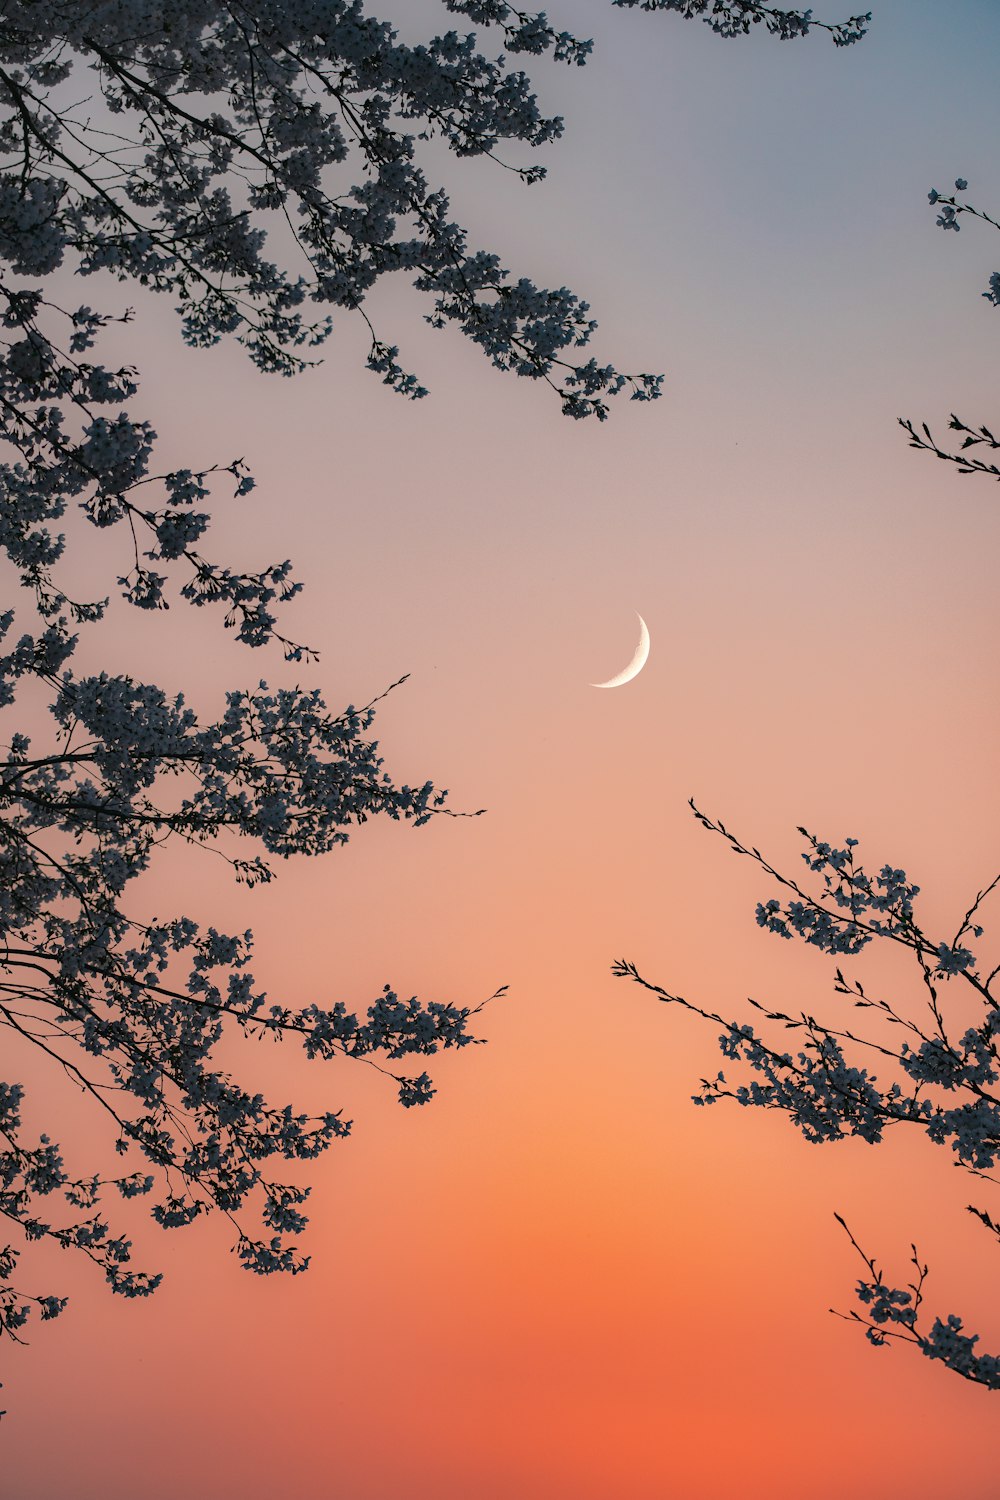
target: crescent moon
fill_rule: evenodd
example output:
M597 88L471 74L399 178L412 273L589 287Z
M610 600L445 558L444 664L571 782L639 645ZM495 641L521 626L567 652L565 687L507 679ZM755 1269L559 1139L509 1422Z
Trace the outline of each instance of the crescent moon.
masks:
M630 681L638 675L646 664L650 649L650 638L648 629L643 619L637 612L637 616L640 626L640 639L633 656L628 665L614 677L602 683L590 684L592 687L605 689L618 687Z

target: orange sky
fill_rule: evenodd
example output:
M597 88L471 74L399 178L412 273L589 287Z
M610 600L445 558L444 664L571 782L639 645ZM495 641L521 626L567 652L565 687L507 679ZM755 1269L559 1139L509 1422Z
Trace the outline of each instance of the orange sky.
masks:
M281 998L368 1004L387 980L404 992L473 1005L507 982L510 994L481 1018L487 1045L435 1063L436 1100L405 1113L373 1074L307 1064L288 1048L234 1054L249 1084L355 1117L355 1134L314 1166L309 1275L265 1282L239 1271L218 1224L165 1234L136 1220L143 1262L168 1274L149 1304L126 1304L58 1255L44 1265L71 1308L3 1361L2 1500L271 1500L513 1500L835 1500L993 1500L999 1401L907 1349L877 1352L827 1308L849 1309L860 1266L832 1215L841 1211L865 1246L902 1278L913 1238L930 1264L929 1309L961 1312L997 1352L996 1251L963 1208L971 1193L942 1152L917 1137L812 1148L780 1117L690 1104L700 1077L721 1067L714 1031L609 976L613 959L734 1017L748 996L835 1017L831 960L760 933L752 914L767 885L690 818L688 796L794 870L799 822L832 839L857 835L870 864L899 863L923 886L925 926L947 930L997 868L997 609L1000 491L908 450L895 418L993 420L998 313L978 297L1000 257L986 230L936 231L925 193L966 175L973 201L1000 208L995 75L1000 16L985 0L876 0L872 36L841 54L824 41L723 43L697 25L578 0L558 17L599 41L586 70L536 70L546 101L568 116L548 184L530 190L466 164L453 176L460 211L527 274L587 295L602 325L598 355L668 375L660 404L620 408L606 425L569 423L540 389L499 376L451 338L429 332L402 287L380 301L433 396L407 406L362 371L363 340L347 319L322 368L289 383L256 376L233 350L183 351L166 307L143 314L143 398L173 462L246 456L260 486L240 510L221 509L216 550L248 562L292 554L308 587L286 622L323 654L310 676L333 704L366 702L404 671L412 678L381 707L376 725L392 773L451 787L451 806L490 813L421 829L367 826L336 857L289 865L267 890L228 890L210 859L170 860L142 888L152 910L184 893L193 915L257 932L258 975ZM208 614L116 616L93 634L93 660L180 688L208 707L224 688L293 670L233 647ZM98 1125L49 1080L26 1071L34 1118L85 1152L102 1149ZM594 692L632 653L637 609L653 638L648 668L623 690ZM884 979L918 1001L903 970Z

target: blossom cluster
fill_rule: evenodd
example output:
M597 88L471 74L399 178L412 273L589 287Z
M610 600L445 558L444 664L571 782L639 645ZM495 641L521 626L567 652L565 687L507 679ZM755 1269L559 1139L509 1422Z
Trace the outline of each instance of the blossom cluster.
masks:
M992 1171L1000 1160L1000 1000L992 990L1000 965L985 975L967 941L984 937L978 914L985 900L1000 884L1000 877L976 896L949 941L928 934L917 919L918 886L899 868L886 863L870 876L859 858L857 840L849 837L838 847L800 829L807 846L802 856L814 883L807 889L772 866L756 848L747 847L728 829L691 805L704 827L724 838L735 853L750 858L783 889L783 899L772 897L756 906L757 925L786 940L797 938L831 956L852 958L876 940L903 949L915 963L927 1014L914 1016L891 1000L875 998L837 967L834 992L886 1024L867 1035L842 1021L824 1022L806 1010L794 1015L750 1001L766 1022L802 1037L799 1048L784 1048L745 1021L731 1020L644 979L633 963L621 959L612 972L722 1028L718 1043L725 1058L742 1066L750 1076L730 1083L725 1070L703 1080L693 1102L705 1106L729 1098L743 1107L782 1111L808 1142L820 1144L856 1137L875 1146L891 1127L917 1127L932 1144L948 1147L957 1166L980 1177ZM866 1256L873 1277L857 1290L865 1315L852 1314L876 1345L896 1336L918 1345L923 1353L973 1381L1000 1390L1000 1359L974 1353L975 1336L963 1334L961 1321L953 1315L926 1330L919 1321L925 1267L909 1292L888 1286ZM955 985L979 1008L979 1021L969 1026L966 1005L945 999L949 985ZM1000 1228L983 1209L970 1210L1000 1241ZM878 1072L860 1062L859 1052L877 1060Z
M872 1279L858 1281L856 1294L864 1312L850 1312L848 1319L862 1326L870 1343L877 1348L885 1348L892 1339L915 1345L926 1357L940 1362L963 1378L992 1390L1000 1390L1000 1356L975 1353L979 1335L965 1333L963 1319L955 1314L935 1318L929 1330L921 1320L928 1266L921 1264L914 1246L912 1258L916 1275L906 1289L889 1286L877 1264L868 1257L848 1230L852 1243L865 1262ZM846 1230L844 1221L836 1215Z
M247 1089L212 1065L212 1052L229 1024L250 1035L297 1038L309 1057L364 1059L390 1074L406 1107L432 1097L431 1079L399 1072L399 1062L470 1043L468 1008L400 1000L388 986L361 1018L342 1003L297 1007L267 1002L249 968L253 935L222 933L183 914L143 923L127 910L128 888L169 838L216 850L247 885L273 878L268 856L323 853L347 841L352 828L376 815L423 824L445 801L430 783L398 786L383 770L377 742L369 737L374 708L331 714L316 691L258 689L228 694L225 714L203 723L182 698L123 676L78 677L64 668L53 699L56 744L37 754L30 737L19 735L0 777L0 922L6 945L0 976L0 1022L27 1042L39 1035L112 1119L123 1154L138 1150L155 1169L160 1192L151 1213L164 1228L180 1227L211 1206L232 1215L254 1199L273 1235L266 1243L240 1230L239 1257L253 1270L300 1269L306 1262L283 1242L307 1223L298 1208L308 1193L265 1174L268 1159L310 1160L351 1128L335 1110L314 1119ZM72 1206L82 1202L55 1146L29 1148L20 1143L19 1087L3 1086L2 1208L30 1240L44 1234L82 1249L103 1267L114 1289L139 1296L158 1282L129 1270L130 1247L98 1213L63 1226L37 1215L33 1199L60 1190ZM5 657L8 680L35 672L35 654ZM154 1177L112 1179L126 1197L153 1189ZM257 846L248 858L228 851L232 834ZM86 1207L96 1204L103 1179L94 1178Z
M841 23L827 23L815 19L810 9L801 10L769 6L757 0L611 0L614 5L652 11L675 11L688 18L699 18L722 37L746 36L754 26L763 26L766 31L781 40L791 40L805 36L814 28L827 31L836 46L842 47L854 44L866 35L872 12L858 14Z

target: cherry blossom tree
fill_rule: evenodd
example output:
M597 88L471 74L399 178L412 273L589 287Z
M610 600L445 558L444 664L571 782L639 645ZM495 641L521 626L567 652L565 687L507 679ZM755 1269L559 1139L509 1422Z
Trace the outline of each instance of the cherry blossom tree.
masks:
M208 547L213 487L228 482L238 501L254 484L242 460L158 465L156 431L128 413L139 375L95 353L109 325L131 321L127 307L96 309L70 295L71 277L113 279L172 297L186 343L200 348L233 338L262 372L294 375L332 333L331 309L366 322L369 370L407 399L426 391L368 316L365 297L383 276L402 271L428 300L428 322L460 330L497 367L551 387L568 416L606 418L611 398L655 399L661 377L624 374L584 353L595 327L584 300L512 274L493 253L473 248L421 158L432 137L457 156L499 159L504 146L540 148L559 139L563 121L543 113L527 76L510 61L526 56L584 65L591 45L502 0L444 0L444 10L465 26L408 46L358 0L258 0L217 5L198 0L8 0L0 5L0 538L12 600L0 613L0 706L8 721L0 773L0 1019L12 1058L32 1054L68 1076L106 1122L120 1169L80 1170L47 1135L31 1138L22 1123L23 1086L0 1081L0 1211L17 1242L0 1247L0 1332L17 1339L31 1311L54 1318L65 1299L21 1286L17 1260L25 1243L48 1239L91 1259L117 1293L146 1296L160 1277L132 1268L130 1240L112 1229L102 1198L149 1195L155 1222L174 1229L213 1209L231 1218L240 1261L256 1273L303 1270L308 1260L294 1249L308 1189L284 1180L279 1163L312 1159L351 1127L335 1110L315 1118L250 1091L215 1062L224 1033L299 1041L311 1059L353 1058L389 1074L405 1107L425 1103L434 1088L406 1063L471 1041L472 1008L400 998L388 985L360 1017L339 1000L296 1007L266 998L252 979L250 932L227 933L179 911L146 921L129 902L130 886L165 844L215 851L246 886L271 880L275 858L326 853L375 816L422 824L449 811L432 783L398 784L385 773L371 729L376 702L333 713L315 688L232 690L214 716L198 715L179 692L108 670L88 673L73 660L83 634L112 608L109 597L76 599L65 578L82 531L104 550L124 604L153 612L178 601L213 610L248 648L278 647L295 664L313 656L279 629L278 609L300 589L284 559L250 572L231 568ZM762 29L787 40L820 28L842 47L864 34L866 16L835 24L745 0L613 0L705 22L725 37ZM545 173L530 163L512 168L530 185Z
M779 887L781 895L756 904L757 925L784 940L799 940L838 960L832 976L834 993L876 1023L865 1034L843 1021L829 1025L807 1011L792 1016L749 999L748 1003L771 1029L761 1035L748 1020L728 1019L645 978L630 960L616 961L611 972L643 987L663 1003L682 1007L723 1029L718 1043L728 1063L741 1067L741 1079L731 1081L726 1069L702 1081L694 1102L705 1107L729 1098L744 1108L780 1110L811 1143L820 1144L856 1137L876 1146L890 1129L909 1127L950 1152L955 1165L973 1177L989 1180L1000 1156L1000 997L995 993L1000 964L987 969L970 947L984 936L979 916L984 900L1000 886L1000 876L976 895L950 938L928 933L916 919L918 889L901 869L885 864L875 873L866 872L853 837L837 848L801 828L810 881L804 885L775 869L756 847L747 847L722 823L713 821L691 803L695 816L706 829L722 837L734 853L751 859ZM975 1352L978 1339L955 1313L928 1323L923 1304L927 1269L913 1246L913 1280L904 1288L891 1285L838 1216L867 1269L856 1290L863 1310L845 1315L863 1327L873 1346L884 1347L890 1339L906 1341L974 1383L1000 1391L1000 1356ZM921 1005L912 1007L873 993L842 967L874 942L905 951L912 962ZM986 1209L970 1205L968 1210L1000 1241L1000 1226ZM778 1029L797 1034L789 1051L774 1032ZM968 1025L968 999L977 1014L973 1025Z

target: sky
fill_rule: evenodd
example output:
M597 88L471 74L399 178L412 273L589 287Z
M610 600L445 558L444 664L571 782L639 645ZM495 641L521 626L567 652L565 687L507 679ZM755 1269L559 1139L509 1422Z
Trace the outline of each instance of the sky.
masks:
M363 371L364 332L344 319L318 368L290 382L262 377L234 350L186 351L167 306L142 311L142 398L169 454L247 459L259 486L238 508L220 504L215 552L250 562L291 555L307 587L285 620L322 658L296 673L336 705L366 702L406 672L375 721L389 770L402 781L431 778L476 819L364 827L333 857L290 863L265 890L228 889L210 859L167 860L144 894L152 909L182 884L191 914L256 931L258 977L285 1000L368 1004L383 986L468 1006L510 987L479 1019L486 1045L433 1061L434 1102L410 1112L366 1069L308 1064L288 1048L230 1054L247 1082L312 1108L344 1108L355 1131L314 1165L308 1275L260 1280L239 1270L221 1224L166 1234L137 1220L138 1255L167 1278L148 1303L128 1303L56 1254L39 1262L73 1301L64 1316L3 1357L2 1500L271 1500L386 1500L622 1500L994 1496L998 1400L907 1348L877 1351L829 1308L849 1312L860 1267L833 1211L901 1284L914 1240L930 1267L928 1310L959 1313L999 1351L994 1246L968 1213L969 1183L923 1138L809 1146L782 1116L691 1104L700 1079L722 1066L714 1029L610 975L615 958L710 1009L744 1019L747 996L837 1020L830 958L761 933L753 919L767 879L694 823L688 797L791 872L798 866L800 824L831 840L857 836L869 865L899 864L921 885L924 926L946 933L998 867L996 598L1000 490L910 450L896 420L992 422L999 312L981 298L1000 251L986 225L943 235L926 196L965 176L970 202L998 210L1000 10L988 0L874 0L871 35L845 51L823 39L725 41L681 17L619 11L604 0L552 0L552 19L596 40L586 69L533 68L543 102L568 122L545 183L529 189L485 163L448 164L448 185L472 236L542 284L568 285L592 303L598 357L666 375L661 402L617 406L606 424L570 422L544 388L497 373L456 335L433 333L405 285L378 291L372 307L432 394L408 405ZM240 650L202 613L138 619L119 610L92 638L101 661L213 703L225 688L293 671ZM28 1113L82 1150L104 1150L99 1130L75 1099L39 1074ZM592 690L630 660L639 611L651 630L649 665L621 690ZM916 1007L912 977L874 956L853 971ZM409 32L448 24L436 0L396 1Z

